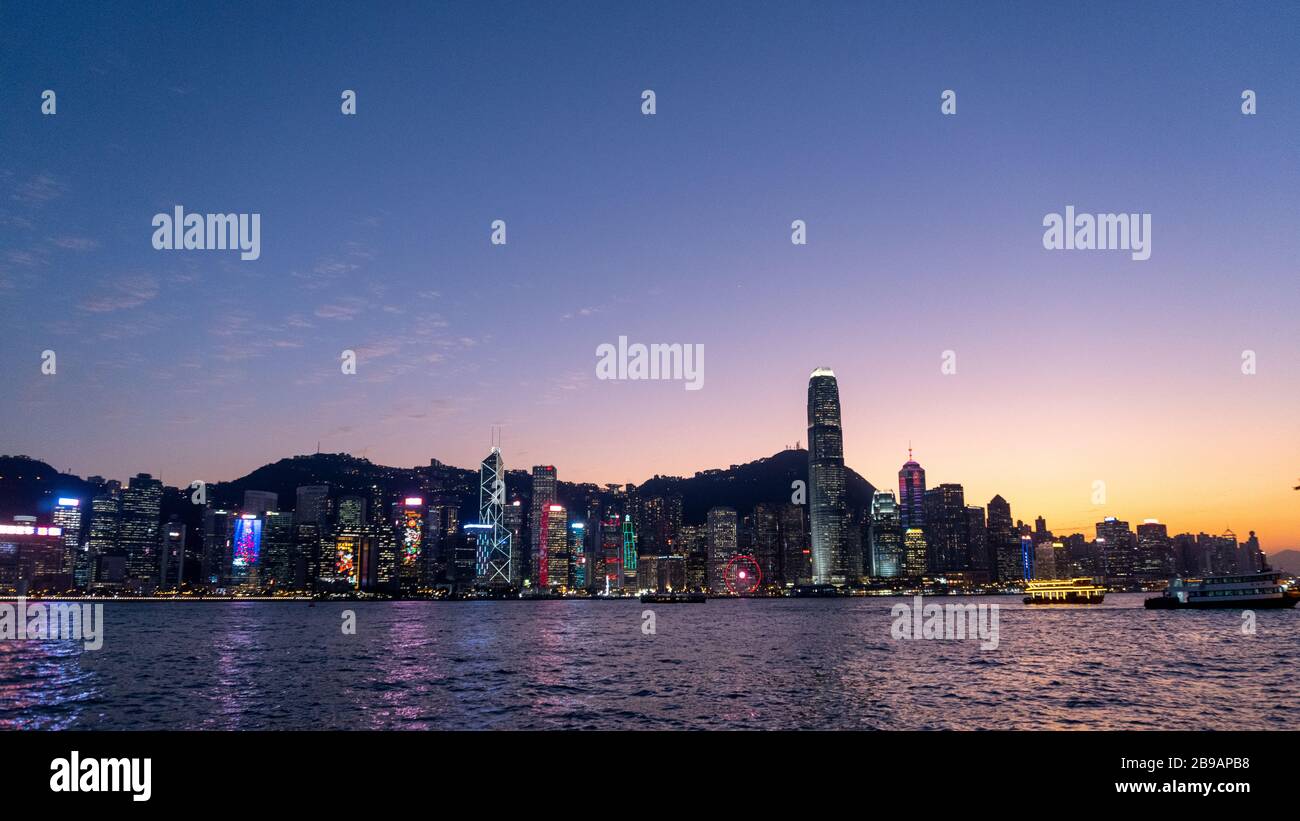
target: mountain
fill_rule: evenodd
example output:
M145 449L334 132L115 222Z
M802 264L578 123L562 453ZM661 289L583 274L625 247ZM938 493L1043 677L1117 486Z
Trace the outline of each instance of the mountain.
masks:
M638 494L645 496L681 494L683 498L683 520L687 523L704 523L709 508L716 506L734 507L741 515L746 515L759 502L786 504L792 502L792 483L797 480L808 483L808 453L806 449L786 449L770 457L727 468L702 471L689 478L656 476L637 487ZM850 468L846 468L849 507L869 509L875 487Z
M296 489L303 485L328 484L335 495L355 494L369 497L369 487L378 484L397 496L443 493L460 497L462 521L473 521L478 515L478 470L447 466L433 459L429 465L406 468L385 466L343 453L319 453L284 458L263 466L238 479L207 485L208 503L214 506L237 510L247 489L277 493L279 508L287 512L296 506ZM701 471L690 477L655 476L635 488L639 496L681 494L683 501L683 520L688 523L703 523L711 506L729 506L746 516L757 503L789 504L795 480L807 483L808 453L805 449L786 449L768 457L730 467ZM24 457L0 457L0 516L27 513L48 514L57 495L72 494L88 500L98 489L75 476L60 474L48 464ZM609 495L596 485L560 481L557 493L561 501L581 509L584 502ZM847 469L848 503L852 508L869 508L874 486L851 469ZM509 470L506 480L508 498L531 499L531 481L527 469ZM173 494L186 515L195 513L187 503L189 489Z
M92 485L73 475L61 473L47 463L25 456L0 455L0 514L11 515L36 515L47 521L59 496L88 498L91 492Z
M424 468L400 468L378 465L366 459L343 453L318 453L284 458L260 467L243 477L209 486L209 499L215 504L234 508L242 504L244 490L266 491L278 494L280 510L292 510L296 503L296 489L301 486L329 484L333 492L343 495L351 494L366 495L372 485L381 484L398 493L419 493Z
M1270 565L1274 570L1300 575L1300 550L1294 549L1286 549L1274 554L1268 554L1267 558Z

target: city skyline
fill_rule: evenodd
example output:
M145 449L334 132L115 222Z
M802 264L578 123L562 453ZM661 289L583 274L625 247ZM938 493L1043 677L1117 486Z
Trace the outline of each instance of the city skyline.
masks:
M1221 528L1191 526L1151 511L1128 511L1107 505L1095 505L1089 522L1073 521L1065 524L1039 511L1028 514L1022 512L1027 506L1016 504L1013 496L1009 502L1013 507L1012 521L1026 523L1046 522L1056 535L1095 532L1096 526L1110 520L1126 522L1135 527L1144 524L1157 523L1171 528L1170 534L1204 534L1215 536L1233 533L1240 537L1248 533L1259 535L1266 554L1298 549L1289 545L1278 544L1268 538L1268 533L1248 522L1244 528L1230 524ZM510 465L496 446L491 446L489 456L499 461L505 494L518 492L518 484L507 479L511 473L529 475L529 494L533 493L540 476L545 484L536 506L530 505L530 516L536 515L529 530L536 537L545 507L555 500L559 484L605 488L629 484L638 487L654 479L687 479L729 468L721 465L704 468L692 474L675 475L657 474L632 483L591 481L582 479L559 478L562 463L546 465ZM909 447L907 460L900 465L892 483L877 483L845 462L844 466L871 483L877 496L887 493L893 500L892 514L899 517L902 532L917 522L909 522L904 513L902 485L903 475L914 476L919 469L921 491L934 490L942 486L954 486L966 490L966 502L983 506L992 503L1007 504L1005 493L995 493L987 499L969 490L970 486L966 481L946 482L927 485L925 466L917 463ZM117 482L124 488L129 481L143 476L164 486L186 492L193 489L186 483L173 484L147 471L135 471L125 476L117 477L98 474L70 474L84 481L92 477L101 478L107 482ZM452 464L434 457L413 465L390 465L370 460L376 467L420 471L433 462L467 472L477 472L483 466L469 467ZM257 466L265 468L281 461L309 457L314 454L288 454ZM774 454L769 454L728 464L730 469L771 458ZM242 481L252 474L251 473L223 480L201 480L210 485ZM50 464L32 454L0 454L0 457L26 458ZM344 452L330 453L322 451L314 455L367 458ZM807 508L810 526L814 506L810 503L795 503ZM245 490L245 499L264 493L256 490ZM531 539L533 554L537 554L539 543L535 537ZM811 528L809 532L810 545L815 545L815 537ZM31 514L36 511L11 511L12 514ZM282 504L277 509L282 511L291 510ZM801 452L809 453L806 447L800 447ZM794 446L787 446L784 450L795 450ZM91 500L84 499L87 509ZM869 510L875 507L874 503L867 506ZM917 494L918 506L922 494ZM813 490L810 482L808 494Z
M1108 510L1137 522L1151 513L1194 531L1257 530L1272 550L1300 547L1297 495L1300 391L1294 138L1300 118L1282 80L1300 70L1292 39L1297 9L1188 10L1172 32L1165 7L1061 9L828 5L816 14L781 8L567 8L493 14L478 6L322 10L305 37L292 10L233 3L224 17L175 6L106 41L99 12L6 7L0 104L8 114L0 145L0 368L10 392L0 407L0 451L25 452L83 476L151 473L173 483L243 476L277 453L350 452L383 464L477 464L495 424L507 465L559 464L571 480L624 483L695 472L771 453L807 435L801 396L809 367L825 362L839 376L845 462L878 486L889 488L909 442L933 484L962 481L971 500L1002 496L1053 521L1085 528L1094 521L1093 482L1105 481ZM1150 258L1044 249L1043 217L1069 209L1150 213ZM624 336L638 343L678 341L707 348L707 381L691 392L676 382L597 380L597 349ZM259 254L153 250L151 218L175 210L261 214ZM41 90L58 91L58 114L40 114ZM340 114L341 90L357 90L357 115ZM508 245L488 240L495 219L509 223ZM1258 114L1242 115L1242 89L1258 93ZM807 245L790 243L792 220L806 221ZM41 373L42 351L58 353L58 374ZM357 353L356 374L339 373L343 350ZM656 115L641 114L643 90L657 92ZM955 116L939 110L945 89L957 92ZM245 20L258 19L261 36L244 38Z

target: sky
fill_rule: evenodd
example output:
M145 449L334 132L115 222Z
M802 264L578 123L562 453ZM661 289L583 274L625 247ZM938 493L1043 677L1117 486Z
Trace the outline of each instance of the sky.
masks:
M1172 531L1257 531L1267 551L1300 545L1300 310L1300 94L1300 8L1294 5L957 3L429 3L321 4L6 4L0 8L0 375L0 452L27 454L81 475L155 474L171 484L232 479L288 454L346 451L384 464L478 464L497 425L507 468L554 463L563 481L632 482L754 460L806 439L806 382L814 367L831 366L840 380L847 464L880 487L893 487L910 443L931 484L960 481L973 505L1003 494L1017 519L1044 515L1053 530L1089 532L1103 516L1168 521ZM152 218L180 204L189 212L260 213L261 258L245 262L236 252L154 250ZM1126 252L1045 250L1042 218L1072 205L1082 213L1151 213L1151 259L1134 262ZM622 336L632 342L704 345L704 382L597 380L595 349ZM356 90L357 115L340 113L342 90ZM1256 91L1258 114L1241 113L1242 90ZM506 221L507 244L490 243L491 222ZM940 113L943 90L956 91L957 114ZM806 221L807 245L791 244L794 219ZM341 373L342 351L357 351L357 373ZM57 92L55 115L40 113L44 89ZM41 373L44 350L56 352L56 374ZM655 115L641 113L644 89L656 93ZM1256 373L1242 373L1243 351L1254 351Z

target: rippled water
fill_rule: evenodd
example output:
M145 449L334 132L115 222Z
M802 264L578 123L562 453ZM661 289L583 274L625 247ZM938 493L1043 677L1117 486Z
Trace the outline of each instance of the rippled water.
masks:
M103 649L88 652L74 642L0 642L0 728L187 729L780 728L784 729L1277 728L1293 726L1300 698L1295 676L1300 650L1300 611L1258 611L1255 635L1243 635L1241 612L1147 612L1136 595L1110 595L1101 607L1026 608L1013 596L962 600L1000 606L1000 646L982 651L978 641L894 641L890 606L911 599L712 600L702 605L644 605L629 601L307 603L107 603ZM357 633L343 635L341 614L350 608L357 616ZM644 609L655 611L655 635L642 633Z

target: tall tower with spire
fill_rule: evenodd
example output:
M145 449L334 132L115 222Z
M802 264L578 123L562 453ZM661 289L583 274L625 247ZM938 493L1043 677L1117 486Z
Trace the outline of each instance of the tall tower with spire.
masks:
M498 447L494 445L480 465L480 511L478 533L476 545L476 584L481 587L508 588L512 583L512 534L505 524L504 515L505 493L503 461Z
M847 482L843 454L840 400L836 378L831 368L821 367L811 373L808 390L809 500L812 542L813 583L842 585L849 581L847 515Z
M909 442L908 460L899 471L899 498L898 502L901 526L904 531L911 528L922 528L924 524L924 499L926 488L925 471L913 458L912 449Z

